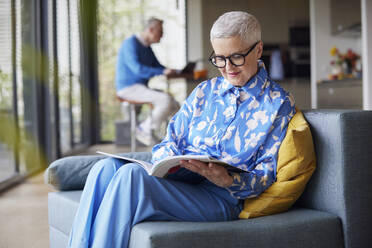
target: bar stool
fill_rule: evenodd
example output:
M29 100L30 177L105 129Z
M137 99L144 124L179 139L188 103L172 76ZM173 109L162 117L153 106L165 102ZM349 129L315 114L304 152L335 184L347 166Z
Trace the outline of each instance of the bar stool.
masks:
M130 120L131 140L131 152L135 152L136 150L136 129L137 123L136 125L137 119L136 106L141 106L145 104L150 104L150 108L152 109L153 107L151 103L149 102L134 101L132 100L124 99L118 96L115 97L121 102L121 103L126 102L129 104L130 108Z

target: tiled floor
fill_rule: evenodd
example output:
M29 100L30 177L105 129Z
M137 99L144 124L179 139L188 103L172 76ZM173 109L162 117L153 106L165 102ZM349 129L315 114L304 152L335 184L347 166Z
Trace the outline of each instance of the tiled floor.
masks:
M22 248L26 247L31 248L43 248L49 247L49 235L47 213L47 193L53 190L43 183L42 173L36 176L29 179L23 183L0 195L0 248Z
M55 191L49 186L44 184L42 173L28 179L23 183L1 194L0 195L0 248L49 248L48 210L47 203L47 196L48 192ZM94 154L98 150L109 152L126 152L130 151L130 147L117 147L112 144L91 146L87 151L81 154ZM139 151L148 151L150 148L143 147L139 147Z

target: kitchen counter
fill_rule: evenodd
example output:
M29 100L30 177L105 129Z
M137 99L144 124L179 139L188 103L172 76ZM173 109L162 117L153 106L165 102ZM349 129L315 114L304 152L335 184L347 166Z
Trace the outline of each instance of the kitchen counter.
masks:
M318 87L322 88L323 87L331 87L329 86L336 87L349 87L362 86L362 79L360 78L346 78L348 79L336 80L324 80L318 83Z
M362 79L344 79L342 80L325 80L317 85L318 91L318 108L341 109L362 109L362 95L363 97L362 89Z

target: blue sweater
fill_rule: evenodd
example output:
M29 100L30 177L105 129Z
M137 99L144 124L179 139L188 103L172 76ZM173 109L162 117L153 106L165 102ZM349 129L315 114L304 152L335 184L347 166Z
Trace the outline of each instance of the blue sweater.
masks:
M151 77L162 74L165 67L161 65L155 56L151 48L145 46L139 41L135 35L133 35L127 39L123 42L118 55L116 70L116 77L115 82L117 91L129 86L139 83L146 85Z

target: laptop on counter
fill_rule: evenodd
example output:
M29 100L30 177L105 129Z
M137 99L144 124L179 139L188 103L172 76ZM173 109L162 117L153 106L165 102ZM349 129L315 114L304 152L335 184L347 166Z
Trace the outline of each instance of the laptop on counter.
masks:
M184 68L177 73L180 74L186 74L193 73L194 70L196 65L196 62L188 62Z

